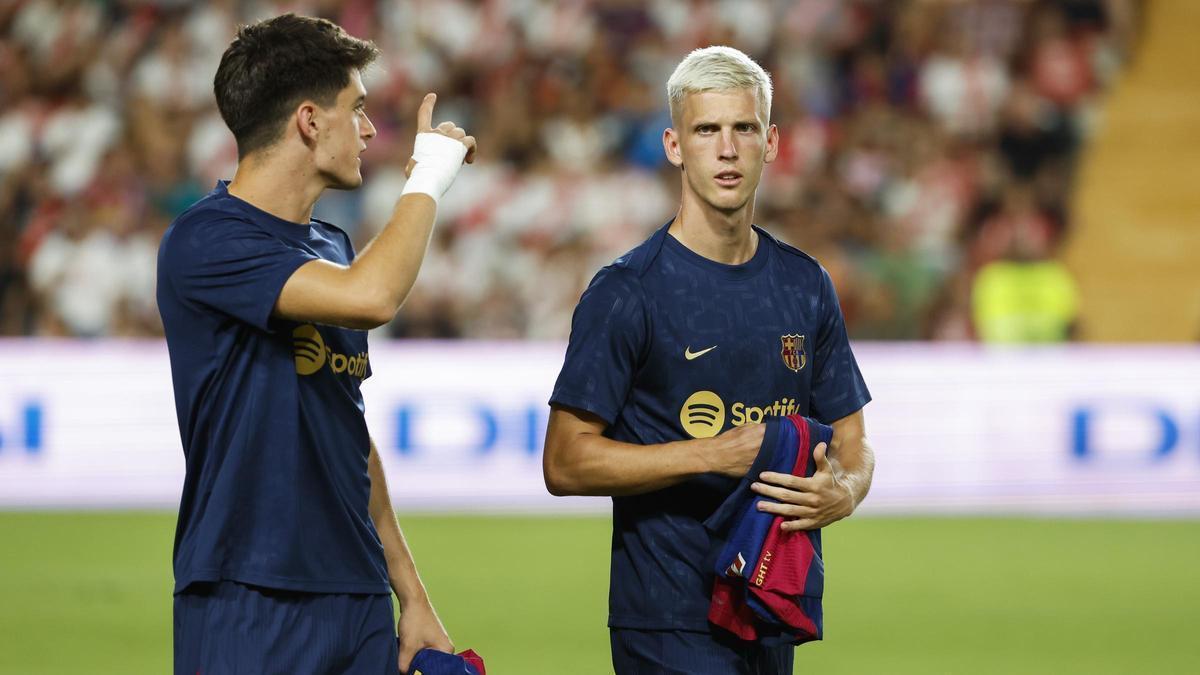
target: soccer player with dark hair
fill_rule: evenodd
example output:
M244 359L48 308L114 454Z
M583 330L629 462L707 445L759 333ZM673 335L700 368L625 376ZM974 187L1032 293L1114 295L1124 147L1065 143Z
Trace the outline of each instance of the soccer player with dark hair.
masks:
M422 647L451 652L452 646L424 588L391 507L380 459L365 424L360 384L371 372L366 330L390 321L414 283L433 228L438 202L464 162L472 162L476 140L449 121L432 127L433 93L422 101L410 176L388 224L358 256L344 231L312 217L313 206L325 189L355 189L362 183L359 156L376 132L366 114L361 72L379 55L374 44L354 38L329 21L288 14L241 28L222 58L213 84L219 109L237 141L239 160L236 174L180 215L165 233L159 252L157 297L168 344L186 471L174 547L175 673L398 673ZM402 607L398 625L393 623L392 591Z
M732 492L761 449L764 417L799 413L833 425L828 457L822 443L814 452L817 470L810 479L769 472L757 477L752 489L775 500L763 509L786 518L786 530L817 529L850 515L869 489L875 460L866 440L862 408L871 399L849 346L837 297L827 272L812 258L753 225L754 197L763 169L778 153L779 133L770 120L771 82L764 70L743 53L725 46L697 50L681 62L667 84L673 126L662 135L667 159L681 171L682 204L672 222L597 274L576 307L565 362L553 392L544 455L545 484L556 495L612 495L613 529L608 621L614 669L618 675L660 673L792 673L793 646L742 642L708 624L712 589L710 537L702 524Z

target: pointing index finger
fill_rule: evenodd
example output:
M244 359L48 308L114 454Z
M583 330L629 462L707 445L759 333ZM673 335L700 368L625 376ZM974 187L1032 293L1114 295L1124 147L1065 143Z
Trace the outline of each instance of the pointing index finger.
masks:
M425 96L418 110L417 119L417 129L418 133L432 131L432 120L434 107L437 97L436 93L431 92Z

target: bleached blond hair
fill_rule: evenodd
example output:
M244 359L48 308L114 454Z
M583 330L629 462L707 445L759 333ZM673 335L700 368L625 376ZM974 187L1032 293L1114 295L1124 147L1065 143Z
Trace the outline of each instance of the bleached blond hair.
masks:
M666 84L672 123L678 122L683 100L686 95L700 92L745 89L754 89L761 109L769 122L773 90L771 78L763 68L742 51L726 46L711 46L693 51L679 63Z

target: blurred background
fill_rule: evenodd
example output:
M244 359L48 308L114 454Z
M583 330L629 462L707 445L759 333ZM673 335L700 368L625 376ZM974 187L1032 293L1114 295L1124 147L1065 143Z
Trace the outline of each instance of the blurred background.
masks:
M831 273L874 400L865 413L880 460L874 488L860 515L827 531L827 642L799 649L797 672L1187 672L1200 655L1189 632L1200 618L1200 350L1200 194L1193 177L1200 162L1200 5L1186 0L649 0L501 0L245 2L6 0L0 6L0 554L0 673L168 672L170 648L170 548L183 465L154 290L157 241L172 219L236 169L236 148L214 105L211 77L238 25L288 11L325 17L380 46L384 57L364 77L377 137L364 155L362 189L325 194L314 215L343 226L361 248L384 224L403 185L416 105L427 90L439 93L436 118L454 120L480 138L481 154L446 197L417 288L393 323L372 333L373 378L365 384L369 423L384 452L394 499L444 620L460 646L477 648L496 673L610 673L604 627L608 537L607 500L551 499L541 486L540 453L547 398L562 357L573 307L593 274L674 215L680 177L662 156L666 78L690 49L720 43L742 48L772 73L782 149L759 188L755 222L816 257Z

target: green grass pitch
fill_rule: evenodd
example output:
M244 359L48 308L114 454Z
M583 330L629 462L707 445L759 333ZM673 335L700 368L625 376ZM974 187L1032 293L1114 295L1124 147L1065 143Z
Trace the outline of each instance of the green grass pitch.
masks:
M1018 673L1192 673L1200 661L1200 522L950 518L944 519L855 518L826 530L826 641L797 649L797 673L966 673L974 675ZM58 673L169 673L171 646L170 553L174 516L155 513L17 513L0 513L0 673L27 675ZM473 647L485 657L492 675L610 674L605 619L609 522L601 517L400 516L433 599L459 648Z

